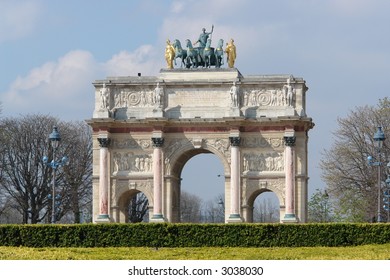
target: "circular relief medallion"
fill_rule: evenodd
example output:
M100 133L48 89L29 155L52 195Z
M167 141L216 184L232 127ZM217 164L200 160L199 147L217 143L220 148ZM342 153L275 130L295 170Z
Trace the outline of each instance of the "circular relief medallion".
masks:
M267 106L269 105L271 101L271 97L269 93L265 92L260 92L262 93L259 93L257 97L259 105L262 106Z
M140 95L137 95L139 94L132 92L134 93L130 93L128 97L129 105L131 106L135 106L139 104L140 102Z

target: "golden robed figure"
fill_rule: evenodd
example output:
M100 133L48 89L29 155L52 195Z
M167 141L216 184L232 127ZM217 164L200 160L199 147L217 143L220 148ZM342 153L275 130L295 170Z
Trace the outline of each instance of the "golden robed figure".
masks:
M173 69L173 61L175 57L175 50L171 43L169 39L167 39L166 44L165 54L165 58L167 63L167 68L169 69Z
M229 68L234 68L234 64L236 59L236 46L234 45L234 41L232 38L229 43L227 45L225 51L227 55L227 60Z

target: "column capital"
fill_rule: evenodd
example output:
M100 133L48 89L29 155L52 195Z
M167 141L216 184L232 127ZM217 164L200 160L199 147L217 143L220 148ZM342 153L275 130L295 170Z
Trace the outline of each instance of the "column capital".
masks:
M164 138L160 137L152 137L153 147L162 147L164 143Z
M285 145L288 146L295 146L296 138L295 136L284 136Z
M229 137L230 142L231 146L236 147L240 145L240 141L241 141L240 137Z
M108 148L108 147L110 143L110 138L97 138L98 142L99 142L99 146L102 148Z

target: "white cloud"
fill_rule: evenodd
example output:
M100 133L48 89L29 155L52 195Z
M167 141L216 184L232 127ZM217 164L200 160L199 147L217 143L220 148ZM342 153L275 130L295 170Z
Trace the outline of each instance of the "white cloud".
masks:
M3 115L23 114L24 112L39 113L46 113L56 115L67 116L71 119L78 119L74 115L81 113L76 111L85 106L91 106L88 102L92 103L90 92L93 91L91 84L93 78L98 72L97 64L91 54L85 51L76 50L68 53L56 61L51 61L33 69L24 77L17 77L14 82L10 85L9 89L3 96Z
M141 75L156 75L156 69L160 69L162 65L158 62L163 60L156 59L156 55L155 51L153 47L149 45L143 45L136 49L134 52L122 51L115 55L108 61L102 65L102 67L107 76L136 76L138 72L143 74ZM163 57L163 54L160 56Z
M98 63L90 52L81 50L70 51L56 61L51 61L33 69L25 77L17 77L10 86L8 91L2 95L3 111L3 115L8 115L23 114L24 112L35 113L45 113L67 119L83 119L90 118L93 112L94 96L94 90L92 84L94 80L111 76L136 76L138 72L144 75L156 75L155 71L163 66L158 61L154 59L154 49L150 46L142 46L133 52L122 51L114 55L106 62Z
M6 41L18 39L22 37L26 36L33 32L38 22L40 16L42 12L42 6L40 1L36 1L32 0L28 1L0 0L0 43Z

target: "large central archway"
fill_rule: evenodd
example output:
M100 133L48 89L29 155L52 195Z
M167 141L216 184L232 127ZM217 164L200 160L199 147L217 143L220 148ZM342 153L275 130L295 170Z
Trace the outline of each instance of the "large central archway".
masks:
M225 218L224 210L225 192L225 172L222 164L219 158L209 151L197 149L193 156L186 161L180 173L180 222L198 222L202 223L209 222L224 222Z
M211 153L215 155L223 166L225 223L252 222L252 209L254 198L262 192L273 191L280 202L280 222L305 222L307 214L307 199L308 177L307 150L308 132L314 125L306 115L306 94L307 88L303 79L282 75L243 77L237 69L172 69L161 71L158 77L112 77L95 82L95 109L93 118L87 122L93 127L94 152L93 157L93 209L95 222L122 222L121 214L126 195L135 192L143 192L149 201L149 216L151 222L180 222L180 188L182 171L188 160L197 155Z
M172 210L172 221L176 222L180 222L180 199L182 179L182 173L183 169L188 161L192 158L198 155L205 154L214 154L222 164L223 172L226 178L224 186L224 193L226 193L226 190L229 186L229 176L230 172L229 168L229 164L226 160L221 154L212 144L215 144L214 140L206 139L202 139L195 148L194 141L181 140L181 144L180 148L172 149L172 153L167 161L170 163L167 167L171 170L166 172L170 174L170 177L172 184L172 193L173 197ZM175 142L178 148L180 144L180 140L176 139L172 141ZM168 204L167 207L171 207Z

